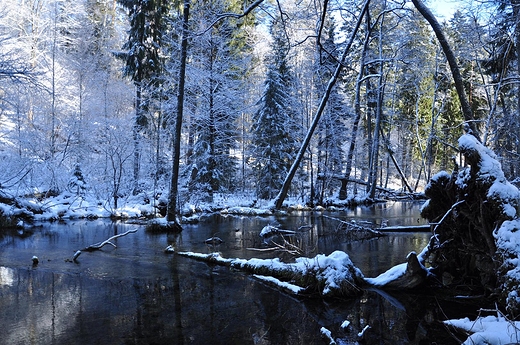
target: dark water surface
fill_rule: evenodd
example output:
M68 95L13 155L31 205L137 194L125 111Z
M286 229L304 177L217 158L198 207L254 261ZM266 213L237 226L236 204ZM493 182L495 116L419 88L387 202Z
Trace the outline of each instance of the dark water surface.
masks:
M447 317L462 317L467 310L453 303L423 294L384 296L375 291L366 291L362 297L340 300L300 300L265 285L250 275L163 252L167 244L173 244L177 251L221 252L224 257L276 257L279 253L254 251L249 248L266 248L258 233L266 224L275 224L284 229L296 229L306 226L294 236L308 256L340 250L346 251L366 276L374 276L403 261L411 250L419 251L427 244L429 233L393 233L378 239L350 242L337 235L339 219L371 222L378 224L384 219L390 225L416 225L419 219L417 203L388 203L348 211L320 213L299 212L283 217L237 217L211 216L198 224L185 226L179 235L153 234L136 225L98 221L74 221L41 225L28 231L0 231L0 344L328 344L320 335L321 326L329 329L339 344L357 344L359 332L369 324L366 344L457 344L455 340L438 321ZM100 251L82 253L77 263L69 262L75 251L135 227L138 231L113 240L117 247L106 246ZM216 247L207 246L203 240L213 236L219 236L224 242ZM30 262L33 255L39 257L39 264L34 268ZM345 319L351 323L346 331L339 329Z

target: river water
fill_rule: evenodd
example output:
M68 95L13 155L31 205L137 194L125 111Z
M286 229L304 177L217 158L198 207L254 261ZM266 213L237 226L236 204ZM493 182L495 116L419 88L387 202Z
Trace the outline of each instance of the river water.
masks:
M375 344L454 344L458 343L438 320L466 316L468 311L475 312L477 307L440 299L427 293L387 295L377 291L367 291L360 297L337 300L298 299L265 285L250 275L223 267L210 265L177 255L164 253L165 246L172 244L179 251L209 252L218 251L229 258L276 257L291 258L285 253L257 250L271 247L258 235L265 225L271 224L283 229L297 230L293 238L307 256L344 250L367 277L372 277L397 264L402 263L409 252L422 250L429 239L429 233L391 233L382 238L359 241L346 241L339 230L340 220L393 225L415 225L425 222L419 218L418 203L388 203L342 211L320 213L294 212L289 215L264 217L208 216L198 224L186 225L180 235L147 233L141 225L82 220L45 224L23 231L0 231L0 344L328 344L319 334L322 327L329 329L339 344L357 344L359 331L368 326L364 343ZM131 229L139 230L114 240L117 248L106 245L99 251L82 253L76 263L70 261L75 251ZM208 245L203 241L214 236L221 238L223 243L216 246ZM339 327L344 320L351 323L345 331ZM33 255L39 258L38 266L31 265Z

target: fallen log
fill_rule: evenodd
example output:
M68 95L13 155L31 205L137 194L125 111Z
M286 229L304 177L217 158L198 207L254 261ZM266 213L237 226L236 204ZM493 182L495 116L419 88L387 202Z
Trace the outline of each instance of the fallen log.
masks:
M408 226L404 225L398 226L389 226L385 227L377 228L374 230L381 232L430 232L432 229L432 225L428 224L424 224L426 225L417 225Z
M362 293L360 286L363 282L363 274L352 262L346 252L336 251L329 255L319 254L312 258L301 257L290 263L281 262L278 258L270 259L252 259L248 260L236 258L230 259L221 257L219 253L206 254L189 252L180 252L176 254L215 265L219 265L229 267L265 277L273 277L286 287L286 283L302 288L292 292L298 295L318 295L324 297L346 297L358 295Z
M345 240L346 239L350 241L363 240L374 238L382 237L386 235L376 229L373 229L373 224L369 222L365 222L363 226L363 222L357 222L353 220L349 222L334 217L323 215L323 217L335 220L339 222L339 224L335 231L337 235L345 236Z
M370 285L379 288L390 290L407 290L419 287L424 283L428 274L427 270L418 260L416 252L411 252L407 257L407 262L393 267L388 270L377 277L373 278L365 278L365 281Z

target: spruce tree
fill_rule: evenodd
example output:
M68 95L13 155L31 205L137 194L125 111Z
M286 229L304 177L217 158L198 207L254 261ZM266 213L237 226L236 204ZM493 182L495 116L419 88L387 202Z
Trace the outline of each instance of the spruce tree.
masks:
M264 92L258 104L260 109L253 115L252 136L252 146L253 168L256 174L256 192L258 197L262 199L271 199L275 197L281 187L293 160L295 152L296 141L294 137L295 127L293 120L293 104L291 92L293 79L288 61L289 46L282 23L276 20L271 26L271 34L273 39L271 47L272 52L267 58L267 72Z
M348 112L338 88L334 88L331 92L328 103L318 128L318 144L317 148L318 162L318 177L321 183L317 184L318 188L316 194L319 203L322 204L327 190L332 191L339 188L339 181L334 178L335 175L341 174L343 163L343 151L342 146L347 140L346 116ZM337 64L337 57L334 55L337 51L337 47L334 41L335 25L332 19L326 22L325 39L322 45L322 50L318 51L316 62L316 88L319 94L323 94L327 88L327 84L334 72Z
M134 193L137 193L139 189L139 183L141 132L147 126L148 120L143 110L142 92L146 82L147 83L158 81L163 65L163 60L161 57L160 50L164 34L166 29L164 17L166 16L168 8L168 1L164 0L118 0L121 5L127 9L130 22L130 28L128 32L128 39L123 48L126 52L120 55L126 60L126 65L124 71L124 75L132 79L136 88L135 103L135 119L133 127L134 153Z
M245 70L244 56L247 52L246 37L241 37L238 33L241 29L241 23L225 20L211 24L213 13L226 13L236 11L229 2L220 0L199 1L194 6L194 22L200 23L199 31L209 28L191 46L190 91L190 106L193 111L190 120L192 124L190 133L193 143L193 148L188 157L189 164L186 171L189 177L188 187L191 196L208 201L212 201L213 193L232 191L236 185L235 177L237 169L237 160L231 153L236 147L237 132L236 121L243 105L238 103Z

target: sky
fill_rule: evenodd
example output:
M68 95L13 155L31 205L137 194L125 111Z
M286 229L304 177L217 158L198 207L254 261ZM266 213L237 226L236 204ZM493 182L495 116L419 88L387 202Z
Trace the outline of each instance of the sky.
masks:
M446 20L450 19L452 15L456 10L457 8L461 6L464 1L458 0L431 0L426 3L428 7L432 10L436 16L441 17Z

